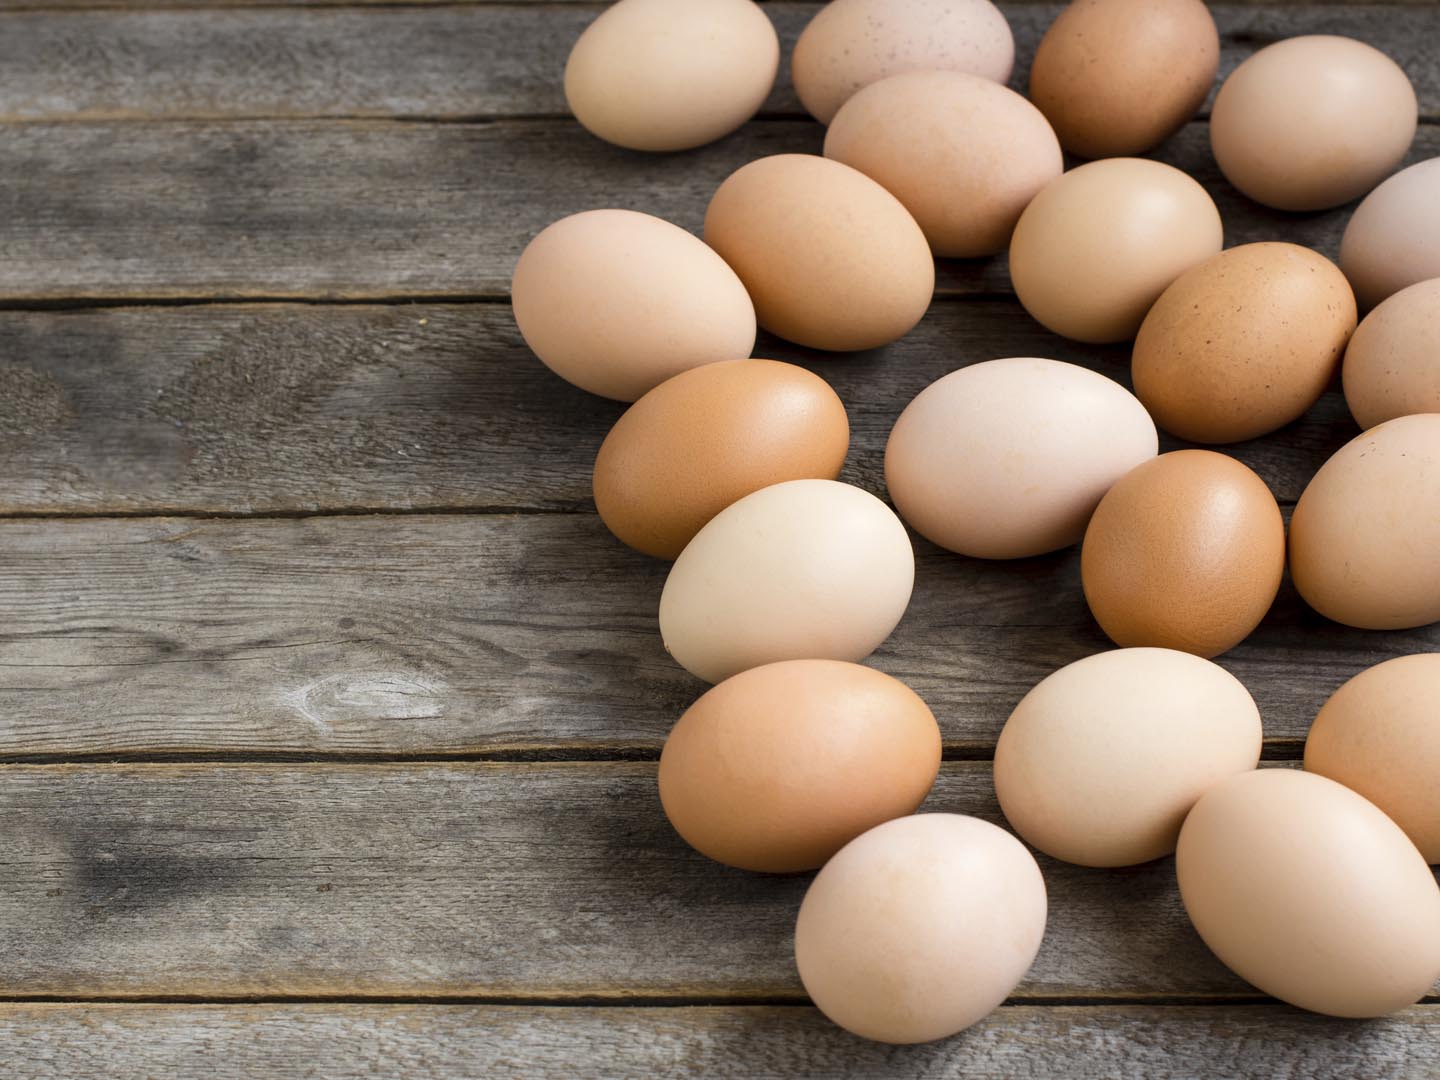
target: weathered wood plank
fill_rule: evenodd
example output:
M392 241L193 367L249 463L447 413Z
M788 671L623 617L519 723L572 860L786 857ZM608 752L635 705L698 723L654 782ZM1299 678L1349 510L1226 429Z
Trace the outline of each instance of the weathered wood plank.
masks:
M1418 1006L1386 1019L1367 1023L1336 1020L1270 1005L1197 1007L1147 1006L1004 1007L959 1037L918 1047L885 1047L848 1036L807 1006L721 1006L678 1008L597 1008L498 1006L255 1006L0 1005L0 1036L26 1080L97 1080L114 1076L162 1076L170 1080L312 1080L321 1061L325 1080L372 1080L376 1075L455 1080L483 1077L569 1080L578 1070L595 1079L700 1076L776 1080L805 1076L847 1080L916 1076L1018 1080L1060 1076L1084 1080L1186 1080L1199 1075L1292 1077L1307 1080L1431 1080L1440 1025L1440 1006Z
M0 513L261 512L494 508L589 510L592 457L623 406L581 392L549 373L525 347L505 305L281 305L176 307L0 314L0 476ZM883 447L899 410L924 386L957 367L1003 355L1040 355L1078 362L1128 383L1128 349L1071 343L1041 328L1011 299L935 304L914 332L887 349L855 355L822 355L762 337L759 353L801 363L831 381L849 409L853 446L844 478L883 495ZM1332 390L1305 418L1276 434L1231 449L1266 478L1280 499L1291 503L1326 457L1358 432L1339 393Z
M0 303L107 298L410 298L506 295L513 263L532 235L560 216L599 205L640 208L698 230L711 192L735 167L764 154L819 149L820 126L796 121L754 124L708 148L666 160L619 151L560 121L510 121L477 125L258 121L217 124L31 124L0 127L0 158L7 162L9 181L0 192ZM1194 173L1217 196L1231 244L1260 239L1288 239L1334 254L1349 210L1294 216L1252 205L1217 176L1204 123L1194 123L1166 145L1160 157ZM938 277L941 294L1008 291L1003 260L945 263ZM1410 158L1440 155L1440 125L1423 126Z
M570 46L601 8L596 5L558 7L506 4L452 7L261 9L10 14L0 21L0 67L8 76L0 90L0 120L350 116L454 118L567 113L560 77ZM1440 115L1440 57L1426 44L1440 37L1440 8L1410 5L1259 8L1225 4L1214 8L1223 41L1222 76L1255 49L1281 37L1307 33L1335 33L1367 40L1396 58L1412 76L1425 116ZM1023 90L1034 49L1061 4L1003 4L1015 34L1019 62L1012 85ZM819 4L768 3L786 54ZM787 61L765 113L804 115L791 88Z
M7 834L0 898L6 962L0 970L0 997L475 996L530 1000L654 998L804 1000L790 953L794 917L808 878L752 875L722 867L691 851L671 830L659 807L652 764L493 765L469 763L445 766L13 766L0 775L0 808ZM1046 940L1016 999L1258 996L1209 954L1184 916L1169 859L1119 872L1086 870L1041 859L1051 903ZM947 764L926 808L998 818L988 763Z
M404 753L655 754L674 720L704 688L664 654L655 615L667 565L622 548L593 515L357 517L199 521L191 519L11 520L0 525L0 718L0 756L183 752ZM1084 607L1075 551L1012 563L990 563L947 555L922 542L911 610L872 663L908 681L934 708L952 754L987 755L1011 709L1036 681L1064 664L1109 646ZM1403 653L1440 649L1440 628L1375 633L1342 628L1308 611L1288 585L1259 631L1221 661L1250 687L1261 708L1274 754L1294 755L1319 706L1340 683L1366 666Z

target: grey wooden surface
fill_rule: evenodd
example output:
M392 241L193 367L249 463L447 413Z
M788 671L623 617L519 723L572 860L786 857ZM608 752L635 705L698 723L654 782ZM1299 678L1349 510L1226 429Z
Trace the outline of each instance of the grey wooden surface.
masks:
M844 1035L808 1009L789 960L789 928L806 879L751 876L708 863L676 839L658 810L653 763L669 724L703 688L664 656L654 622L665 567L619 546L593 516L590 459L621 408L566 387L527 354L506 305L510 267L527 239L556 216L599 205L638 206L696 230L711 190L752 156L820 146L783 78L760 120L712 147L668 158L629 154L594 141L565 119L557 84L566 49L598 4L0 0L0 820L0 1074L17 1077L734 1076L1433 1077L1440 1066L1440 1002L1371 1024L1328 1021L1267 1003L1209 956L1182 916L1169 860L1114 873L1044 863L1053 909L1043 952L1012 1002L974 1032L927 1048L881 1048ZM1027 687L1057 666L1106 646L1083 606L1074 552L1005 565L958 559L919 541L916 602L874 663L910 681L936 709L950 759L926 808L997 816L987 763L1001 723ZM762 336L758 352L803 363L831 380L849 408L854 438L845 477L883 495L880 458L892 418L918 389L956 366L1002 354L1048 354L1126 378L1126 351L1069 344L1035 326L1013 301L1003 261L942 264L936 305L910 337L868 355L824 358ZM1325 623L1286 588L1257 635L1221 660L1255 692L1274 765L1292 767L1313 712L1336 685L1372 662L1437 645L1434 630L1369 635ZM1297 32L1345 33L1378 44L1407 67L1426 115L1411 159L1440 154L1440 6L1425 3L1217 5L1226 70L1260 45ZM1202 117L1156 153L1199 176L1222 207L1228 243L1281 237L1334 253L1349 209L1296 217L1249 205L1216 174ZM1290 507L1318 463L1356 432L1334 390L1308 416L1268 439L1234 448ZM1016 85L1056 4L1007 4L1019 50ZM816 5L767 2L787 45Z

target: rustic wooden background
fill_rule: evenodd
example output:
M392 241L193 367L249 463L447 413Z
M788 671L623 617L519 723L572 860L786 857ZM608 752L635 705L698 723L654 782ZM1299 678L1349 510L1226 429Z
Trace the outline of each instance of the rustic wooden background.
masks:
M1112 873L1043 862L1051 893L1051 927L1034 969L1009 1003L973 1032L929 1047L895 1049L854 1040L805 1006L788 943L804 879L751 876L706 862L671 834L655 797L654 762L668 726L703 688L664 656L654 622L665 566L622 548L597 521L589 497L590 460L619 409L551 377L522 345L505 300L511 266L527 239L552 219L592 206L635 206L697 230L711 190L755 155L821 147L783 80L759 120L715 146L671 158L631 154L594 141L565 116L559 80L568 46L599 9L594 3L309 4L0 0L0 743L0 1072L15 1078L748 1076L1433 1077L1440 1066L1440 998L1374 1024L1331 1021L1269 1003L1212 959L1183 918L1169 861ZM997 817L987 759L1008 710L1044 673L1107 645L1084 610L1074 552L1009 565L963 560L920 543L915 603L874 663L920 690L943 723L947 763L928 808ZM799 361L830 378L850 409L855 442L845 477L881 493L881 447L894 415L919 388L963 363L1014 353L1078 360L1124 380L1126 350L1080 346L1043 332L1016 305L1002 261L942 266L937 302L912 336L875 354L825 358L762 337L759 353ZM1262 705L1270 760L1294 762L1315 709L1341 681L1382 658L1440 646L1440 632L1362 633L1323 622L1286 588L1260 631L1224 659ZM1411 159L1440 155L1440 8L1393 4L1217 5L1226 70L1263 43L1302 32L1342 32L1382 46L1410 72L1425 116ZM1216 176L1201 118L1157 153L1201 177L1220 203L1229 240L1298 239L1333 256L1348 210L1294 217L1249 205ZM1313 469L1356 431L1333 391L1302 422L1236 451L1291 506ZM1024 66L1057 5L1008 4ZM768 2L787 46L817 5Z

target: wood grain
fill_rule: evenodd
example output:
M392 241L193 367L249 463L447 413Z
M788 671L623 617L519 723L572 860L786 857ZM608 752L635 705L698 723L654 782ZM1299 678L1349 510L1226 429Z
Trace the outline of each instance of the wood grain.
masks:
M238 121L229 123L116 124L104 123L29 124L0 127L0 158L7 162L9 180L0 194L0 305L108 300L261 298L374 299L505 296L515 259L534 233L559 217L587 208L614 206L643 209L696 231L712 191L734 168L767 153L819 150L822 128L796 120L754 124L710 147L663 160L610 148L573 125L555 121L509 121L481 124L400 124L375 121ZM1350 209L1301 216L1268 210L1242 197L1219 177L1209 151L1206 125L1194 122L1162 148L1159 157L1194 174L1214 195L1225 219L1227 243L1283 238L1334 254ZM944 263L937 284L941 295L1008 292L1004 260ZM1440 124L1421 127L1410 160L1440 155Z
M1338 1021L1267 1004L1197 1008L1150 1006L1003 1007L975 1028L943 1042L904 1048L882 1046L849 1036L808 1007L592 1008L489 1006L250 1006L16 1005L0 1007L0 1039L22 1067L18 1080L69 1080L81 1076L162 1076L169 1080L314 1080L318 1061L327 1080L372 1080L377 1076L456 1080L480 1077L568 1080L580 1070L597 1080L637 1077L743 1077L750 1080L814 1077L848 1080L893 1076L1023 1080L1062 1076L1082 1080L1190 1080L1197 1076L1263 1076L1318 1080L1431 1080L1434 1042L1440 1035L1440 1007L1422 1005L1374 1022Z
M0 997L58 996L83 998L376 996L567 1000L802 1001L791 952L793 922L807 876L774 877L729 870L688 849L663 818L650 764L431 764L416 766L60 766L7 768L0 791L7 838L0 901L6 963L0 971ZM1122 871L1090 871L1041 858L1051 905L1045 941L1015 1000L1258 997L1208 953L1183 914L1170 859ZM946 765L925 809L998 818L987 763Z
M184 752L344 754L654 755L676 717L706 688L667 658L656 628L656 609L667 565L622 548L593 515L351 517L207 521L190 519L12 520L0 524L0 606L8 613L0 643L0 756ZM871 662L909 682L934 709L952 754L988 756L1004 720L1028 688L1053 669L1109 646L1084 607L1075 552L1004 564L958 558L920 542L916 586L909 612ZM1220 661L1250 687L1261 708L1273 754L1294 756L1316 711L1338 684L1369 665L1405 653L1440 649L1440 628L1373 633L1339 627L1308 611L1288 585L1258 632Z
M0 22L0 65L7 77L0 89L0 121L123 118L208 118L348 116L448 118L544 114L568 116L560 78L570 46L601 8L595 5L557 7L507 4L449 7L262 9L15 14ZM1394 57L1412 77L1425 116L1440 115L1440 57L1426 44L1440 37L1440 8L1409 5L1265 8L1219 4L1213 8L1223 43L1221 78L1260 46L1301 33L1339 34L1367 41ZM1035 46L1062 4L1003 4L1015 35L1018 64L1011 85L1023 91ZM796 38L820 4L768 3L787 58ZM789 80L788 58L763 112L770 115L804 116Z

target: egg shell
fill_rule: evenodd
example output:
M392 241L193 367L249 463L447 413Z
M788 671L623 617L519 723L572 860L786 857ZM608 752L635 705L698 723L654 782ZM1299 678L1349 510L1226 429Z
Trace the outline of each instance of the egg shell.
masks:
M1384 1015L1410 1005L1427 993L1440 973L1440 888L1416 848L1393 822L1364 798L1326 777L1291 770L1265 769L1234 776L1213 788L1198 801L1182 828L1176 855L1177 877L1186 912L1205 943L1231 970L1261 990L1298 1007L1335 1016L1359 1018Z
M1308 734L1305 747L1305 769L1337 781L1375 804L1408 835L1428 863L1440 863L1440 722L1440 653L1424 653L1394 658L1364 670L1342 685L1320 710Z
M1047 676L1025 696L1007 720L995 749L994 774L997 797L1009 823L1026 842L1056 858L1088 867L1114 867L1141 863L1172 853L1184 818L1198 798L1222 779L1257 767L1262 743L1261 717L1250 694L1236 678L1209 660L1169 649L1131 648L1097 654L1075 662Z
M934 265L924 234L904 206L879 184L847 165L814 155L788 154L756 159L735 172L718 189L707 208L703 237L735 271L753 299L760 325L782 338L817 349L841 351L872 349L901 337L917 323L929 305L934 287Z
M749 668L782 660L814 658L858 661L869 655L894 629L909 602L914 576L913 550L903 524L883 502L861 489L831 480L803 479L773 485L739 499L703 527L672 566L660 599L659 624L665 647L682 666L701 679L715 683Z
M1204 443L1228 443L1254 438L1285 426L1311 408L1330 383L1357 320L1356 303L1346 278L1334 264L1313 250L1288 243L1263 242L1243 245L1221 252L1178 277L1149 310L1136 338L1132 356L1132 378L1136 394L1162 428L1184 439Z
M702 364L748 356L755 345L755 311L741 281L719 256L693 235L661 219L628 210L607 209L582 212L551 224L531 241L515 266L511 287L514 316L525 341L546 366L576 386L605 397L631 402L671 376Z
M888 189L914 216L936 256L971 258L1004 251L1019 215L1037 192L1062 172L1063 161L1059 143L1044 116L1019 94L984 77L952 71L924 71L894 75L861 89L842 106L825 133L824 156L856 168Z
M949 374L924 389L901 413L887 443L885 462L887 488L900 516L930 541L955 552L985 558L1020 558L1047 552L1078 542L1097 503L1115 481L1157 453L1158 439L1154 424L1141 404L1117 382L1077 365L1041 358L1006 358L975 364Z
M1440 414L1416 414L1382 423L1343 446L1322 466L1304 490L1292 516L1290 531L1290 564L1293 581L1303 600L1333 621L1365 629L1404 629L1440 621L1440 443Z
M1211 110L1210 131L1212 150L1220 170L1235 187L1256 201L1281 210L1312 211L1340 205L1368 192L1400 164L1414 139L1418 117L1417 95L1404 71L1385 54L1363 42L1340 36L1312 35L1289 38L1264 47L1239 65L1222 84Z
M896 73L927 70L952 70L978 75L1004 85L1009 79L1014 61L1014 41L1008 22L991 0L836 0L823 6L798 37L791 60L793 83L803 106L820 122L828 124L845 101L859 89Z
M1220 251L1223 239L1220 216L1210 196L1194 179L1169 165L1145 159L1113 158L1082 165L1063 174L1041 190L1021 215L1012 238L1009 255L1012 284L1025 309L1048 329L1072 339L1093 343L1119 342L1133 338L1150 306L1177 276Z
M1029 970L1043 937L1047 913L1046 887L1038 865L1023 845L1003 829L977 818L946 814L925 814L884 823L850 842L817 874L801 905L795 932L796 961L801 980L817 1007L831 1020L863 1038L906 1045L944 1038L978 1022L1002 1003Z
M1106 634L1122 647L1145 646L1176 649L1210 659L1242 641L1261 621L1277 594L1285 563L1285 532L1278 504L1262 479L1234 458L1206 450L1184 450L1163 454L1131 471L1111 488L1094 512L1082 545L1082 585L1092 613Z
M1440 411L1440 277L1409 286L1386 299L1362 320L1347 346L1342 367L1344 393L1351 413L1363 430L1399 416Z
M824 380L800 367L770 360L746 359L712 363L677 375L645 394L615 424L597 454L593 478L594 499L601 518L617 537L635 549L664 559L674 559L700 528L724 508L749 493L785 480L808 478L834 479L842 468L850 440L844 404Z
M573 114L592 134L623 147L647 151L674 151L700 146L730 133L756 113L773 87L781 54L777 34L767 15L750 0L618 0L589 25L571 50L564 73L565 96Z
M913 813L925 798L939 773L941 733L927 705L904 683L869 667L830 660L793 660L746 670L712 688L684 713L668 737L659 764L659 795L670 822L690 845L716 861L752 871L784 873L817 868L854 837L883 822Z
M1367 310L1411 284L1440 277L1440 157L1425 160L1400 171L1373 190L1356 209L1343 233L1339 256L1340 265L1353 286L1362 308Z
M1086 158L1138 155L1152 148L1177 131L1200 108L1212 87L1218 67L1220 48L1218 32L1204 0L1074 0L1059 15L1040 41L1029 75L1030 97L1052 124L1065 150Z

